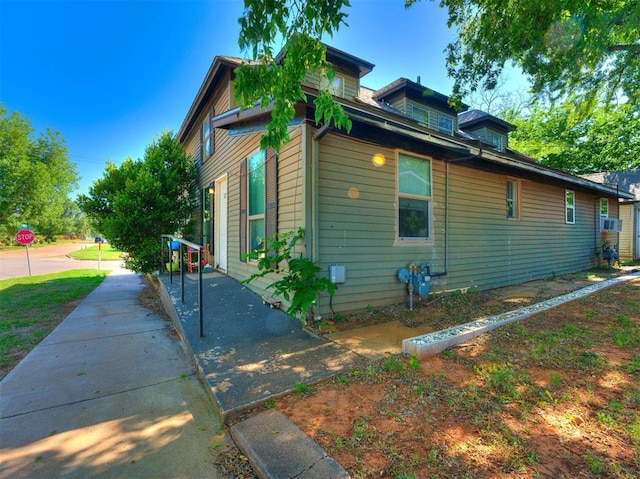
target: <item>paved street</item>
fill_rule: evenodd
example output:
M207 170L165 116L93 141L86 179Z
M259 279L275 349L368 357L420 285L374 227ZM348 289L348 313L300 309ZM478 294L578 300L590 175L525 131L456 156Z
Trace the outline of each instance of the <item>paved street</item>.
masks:
M32 276L76 269L99 269L110 270L119 265L121 261L103 261L99 263L95 261L81 261L72 259L65 255L83 248L94 245L92 241L78 241L71 243L54 244L37 248L29 247L29 256ZM0 280L25 276L29 276L29 269L27 260L26 247L19 250L0 251Z
M215 446L226 442L226 436L183 345L169 334L166 322L139 304L137 298L146 285L141 276L120 268L118 262L107 262L112 273L49 335L0 382L0 479L73 478L102 478L215 479L219 476L215 467ZM35 274L90 267L87 262L70 260L63 254L79 249L81 244L51 246L33 250L32 269ZM11 277L28 274L22 258L23 251L0 253L0 266L3 274Z

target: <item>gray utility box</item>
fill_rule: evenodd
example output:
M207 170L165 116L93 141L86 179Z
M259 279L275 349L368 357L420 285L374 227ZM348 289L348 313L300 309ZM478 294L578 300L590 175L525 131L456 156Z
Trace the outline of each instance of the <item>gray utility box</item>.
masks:
M344 265L330 265L329 270L329 278L331 283L336 284L341 284L345 282L346 278L346 273Z

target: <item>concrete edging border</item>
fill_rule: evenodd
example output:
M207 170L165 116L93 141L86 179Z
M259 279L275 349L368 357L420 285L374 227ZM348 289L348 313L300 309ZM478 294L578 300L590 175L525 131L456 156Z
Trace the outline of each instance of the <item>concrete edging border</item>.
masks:
M617 277L594 284L570 293L565 294L539 303L512 311L470 322L439 331L402 340L403 354L412 355L420 359L437 354L448 348L462 343L501 326L524 319L570 301L582 298L623 282L629 281L640 277L640 273L636 273Z

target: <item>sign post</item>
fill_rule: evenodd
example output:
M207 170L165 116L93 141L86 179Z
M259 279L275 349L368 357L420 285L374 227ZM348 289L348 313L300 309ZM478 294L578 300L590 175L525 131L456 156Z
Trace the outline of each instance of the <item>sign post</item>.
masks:
M28 263L29 276L31 276L30 260L29 255L29 245L34 242L35 237L34 233L28 229L24 229L19 231L16 235L16 241L20 244L26 246L27 264Z

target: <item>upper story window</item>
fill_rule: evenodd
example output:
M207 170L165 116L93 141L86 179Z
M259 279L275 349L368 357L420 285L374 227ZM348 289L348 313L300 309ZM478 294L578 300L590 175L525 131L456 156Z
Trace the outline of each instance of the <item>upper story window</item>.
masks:
M454 129L454 118L451 116L434 109L427 107L422 107L409 102L407 114L420 123L430 128L446 134L453 135Z
M425 125L425 126L429 126L429 111L423 108L421 108L415 105L411 105L411 117L417 121Z
M451 135L453 135L453 126L454 122L452 117L445 115L441 113L438 113L438 131Z
M488 132L488 143L492 144L498 151L505 151L507 142L507 136L490 130Z
M343 98L345 97L345 77L336 74L331 84L326 77L322 76L320 81L320 85L321 89L328 89L332 95Z
M506 183L506 217L509 219L515 219L519 218L519 184L517 180L508 179Z
M398 160L398 196L397 200L398 208L398 240L431 240L431 213L432 195L431 172L431 160L400 154Z
M565 190L565 222L568 224L575 224L575 212L576 206L575 202L576 200L575 196L575 192L571 190Z
M609 203L607 198L601 198L600 201L600 218L608 218L609 216Z
M213 154L214 150L214 133L213 124L214 110L212 106L211 108L205 117L202 124L202 156L204 162Z

